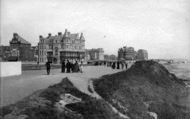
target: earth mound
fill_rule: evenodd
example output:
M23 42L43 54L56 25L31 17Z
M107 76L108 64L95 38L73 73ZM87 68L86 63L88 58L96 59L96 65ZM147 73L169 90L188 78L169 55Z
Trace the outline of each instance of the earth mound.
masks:
M110 106L102 99L97 99L90 96L80 91L72 84L68 78L64 78L61 82L52 86L50 86L46 89L40 90L27 97L20 101L15 104L10 105L2 108L0 110L0 117L4 119L124 119L118 116L118 114L113 112Z
M98 94L112 105L117 109L124 114L128 115L132 119L146 119L150 118L167 119L190 119L190 107L188 103L187 105L190 95L189 88L187 88L185 84L182 80L177 78L175 75L170 73L165 67L158 63L153 61L137 61L129 70L121 72L114 74L104 76L99 79L94 80L93 85L94 83L95 90Z

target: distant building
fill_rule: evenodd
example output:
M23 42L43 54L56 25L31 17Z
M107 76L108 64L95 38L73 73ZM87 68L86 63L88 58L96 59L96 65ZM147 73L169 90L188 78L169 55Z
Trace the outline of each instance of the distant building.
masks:
M77 33L72 34L66 29L63 35L60 31L58 34L58 35L53 36L49 33L47 37L39 36L38 51L38 61L42 63L44 63L47 61L49 61L55 63L60 63L62 60L73 59L83 60L85 56L85 39L82 32L80 35Z
M136 55L137 60L147 60L148 58L148 54L147 50L141 49L139 49L137 53L137 57Z
M125 47L127 46L124 47L119 49L118 52L118 58L119 60L123 59L128 60L134 60L136 56L136 52L133 47Z
M34 59L34 55L33 51L31 47L31 43L30 43L24 39L16 33L14 33L13 36L12 41L11 39L10 44L11 56L15 57L19 57L17 58L21 61L33 61Z
M34 57L35 59L33 60L38 61L38 46L32 46L33 54L34 52Z
M112 54L113 55L104 55L104 59L107 60L117 60L117 57L116 56Z
M118 52L118 59L121 60L121 59L128 60L147 60L148 58L148 54L147 50L141 49L140 49L136 52L133 47L125 47L127 46L124 47L119 49Z
M104 60L104 52L103 48L99 48L95 49L87 49L85 53L86 59L87 60Z

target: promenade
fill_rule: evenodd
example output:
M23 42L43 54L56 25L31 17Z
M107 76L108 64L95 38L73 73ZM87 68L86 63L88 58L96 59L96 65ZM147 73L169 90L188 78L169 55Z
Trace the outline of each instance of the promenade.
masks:
M51 85L58 83L65 77L70 77L70 79L76 87L85 92L86 91L86 87L88 83L89 79L101 77L103 75L115 73L123 70L114 69L116 70L111 69L111 67L101 66L87 66L82 70L85 72L81 73L61 73L61 69L55 69L51 70L51 74L50 75L46 75L46 70L35 70L23 71L21 76L6 77L1 79L1 104L0 106L3 106L14 103L31 94L35 91L46 88Z

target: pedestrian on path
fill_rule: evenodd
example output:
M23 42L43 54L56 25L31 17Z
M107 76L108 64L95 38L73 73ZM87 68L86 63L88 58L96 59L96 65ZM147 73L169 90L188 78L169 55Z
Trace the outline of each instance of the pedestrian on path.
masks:
M67 60L66 69L67 67L67 73L70 73L71 69L71 62L70 64L69 60Z
M112 69L115 69L116 65L116 63L114 61L112 64Z
M127 61L125 64L126 69L127 71L128 66Z
M120 69L120 63L121 62L117 61L117 69Z
M65 60L62 61L61 72L64 73L65 73L66 63L65 65Z
M80 72L83 73L83 63L82 60L79 66Z
M49 61L46 62L46 67L47 75L49 75L50 74L51 66Z

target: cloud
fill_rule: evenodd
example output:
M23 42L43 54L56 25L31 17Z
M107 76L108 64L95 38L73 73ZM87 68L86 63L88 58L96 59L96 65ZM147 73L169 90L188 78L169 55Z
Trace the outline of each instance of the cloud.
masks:
M26 39L36 46L39 34L45 36L50 32L55 35L60 31L64 32L64 28L68 28L72 32L83 32L86 37L86 44L87 48L98 47L103 47L107 53L111 54L113 53L117 54L117 49L125 45L133 46L137 49L141 48L148 49L151 58L168 58L172 57L183 58L190 58L189 53L190 40L189 42L190 34L190 21L190 16L188 12L190 5L188 0L117 0L119 1L111 0L61 0L16 0L2 0L2 18L1 25L2 31L2 43L7 44L12 37L12 33L16 32L22 35ZM106 34L106 38L102 37Z

